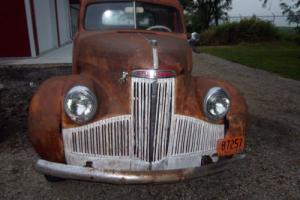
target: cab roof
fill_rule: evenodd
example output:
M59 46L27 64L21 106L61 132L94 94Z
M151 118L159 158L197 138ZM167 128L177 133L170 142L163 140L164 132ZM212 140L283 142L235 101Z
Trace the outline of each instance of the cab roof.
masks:
M136 2L143 2L156 4L160 4L170 6L176 7L178 9L182 9L182 7L178 0L136 0ZM129 0L81 0L81 3L86 4L88 4L98 2L103 2L112 1L110 2L116 1L120 2L121 1L131 1Z

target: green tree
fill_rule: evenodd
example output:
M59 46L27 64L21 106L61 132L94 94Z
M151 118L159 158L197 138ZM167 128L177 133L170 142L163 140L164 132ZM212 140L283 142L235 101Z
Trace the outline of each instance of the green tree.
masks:
M186 6L192 2L189 0L179 0L179 1L185 10L185 8L188 7Z
M295 23L297 25L296 29L299 34L300 34L300 26L299 28L300 22L300 0L292 0L293 3L290 5L284 2L283 1L280 5L282 10L283 10L283 14L286 15L289 22L290 23Z
M226 11L232 8L231 6L232 2L232 0L216 0L214 1L213 10L213 16L215 24L217 27L219 24L219 20L222 19L227 19L228 15L228 13Z
M180 0L180 1L185 8L187 12L188 28L188 30L196 31L200 31L200 32L207 29L211 24L219 25L219 21L227 18L227 11L231 8L232 0Z
M287 0L281 0L281 1L280 5L283 12L283 14L287 16L287 21L288 19L289 23L294 23L297 25L296 29L299 34L300 34L300 26L299 28L300 22L300 0L289 0L287 3ZM263 6L266 6L269 0L260 0L263 1Z

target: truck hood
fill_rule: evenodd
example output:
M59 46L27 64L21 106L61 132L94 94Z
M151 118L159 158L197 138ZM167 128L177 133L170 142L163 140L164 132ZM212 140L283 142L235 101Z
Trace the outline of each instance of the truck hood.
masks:
M89 32L85 32L78 34L75 44L76 44L74 54L74 72L81 73L90 72L95 73L95 70L103 72L118 73L121 71L126 71L128 72L135 69L147 69L153 68L152 48L148 40L157 40L158 44L158 52L160 65L160 69L174 70L178 74L191 70L192 66L191 55L191 49L186 40L174 34L160 34L149 32L116 31L112 32L105 32L91 31Z

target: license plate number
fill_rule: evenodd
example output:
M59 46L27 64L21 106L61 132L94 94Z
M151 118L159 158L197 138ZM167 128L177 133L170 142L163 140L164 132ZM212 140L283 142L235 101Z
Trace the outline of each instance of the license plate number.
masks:
M239 153L243 151L245 146L245 141L244 137L229 137L231 138L226 138L218 141L217 150L219 156L226 156L233 155Z

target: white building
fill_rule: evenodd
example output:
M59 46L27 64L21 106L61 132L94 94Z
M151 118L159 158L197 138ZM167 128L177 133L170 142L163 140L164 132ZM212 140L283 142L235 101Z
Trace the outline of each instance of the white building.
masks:
M0 23L1 27L0 36L0 57L35 57L54 49L58 48L72 41L72 36L75 29L76 31L76 18L76 14L78 6L74 6L73 4L79 4L79 0L10 0L1 2L0 11ZM71 5L73 5L73 10L71 11Z

